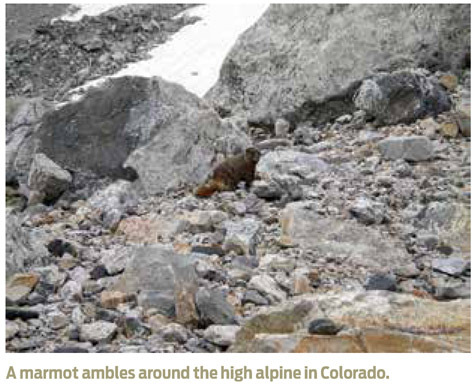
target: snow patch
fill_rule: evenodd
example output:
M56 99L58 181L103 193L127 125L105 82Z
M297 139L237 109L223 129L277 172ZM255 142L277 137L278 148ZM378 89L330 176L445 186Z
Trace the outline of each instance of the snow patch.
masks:
M180 15L197 16L201 17L200 21L184 27L163 44L158 46L150 51L150 59L130 64L116 74L94 80L72 91L72 100L76 100L81 97L73 95L79 92L101 84L108 78L126 76L142 76L146 77L159 76L168 81L180 84L193 93L201 97L215 84L218 79L221 66L227 54L241 33L254 24L267 8L268 4L259 3L225 4L213 3L194 7L185 11Z

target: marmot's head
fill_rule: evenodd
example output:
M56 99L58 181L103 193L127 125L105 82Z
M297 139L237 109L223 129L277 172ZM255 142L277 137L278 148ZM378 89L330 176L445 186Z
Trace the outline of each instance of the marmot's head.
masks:
M251 148L247 148L245 152L245 156L247 160L250 160L256 163L259 161L260 157L260 151L257 149L253 147L249 147Z

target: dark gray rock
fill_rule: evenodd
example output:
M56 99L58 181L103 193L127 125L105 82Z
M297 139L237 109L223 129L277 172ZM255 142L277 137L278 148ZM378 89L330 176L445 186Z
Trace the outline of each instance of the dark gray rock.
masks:
M39 318L39 312L35 310L29 308L17 307L8 307L7 305L6 310L6 319L10 320L14 320L18 318L22 320L27 320L32 319Z
M205 97L222 112L228 114L243 111L248 113L250 123L258 123L271 128L278 118L284 118L294 124L301 122L325 123L344 114L350 114L356 110L352 98L361 81L376 72L391 72L399 69L425 67L431 70L446 69L459 70L467 65L466 59L470 49L470 14L468 5L440 5L380 4L362 5L272 4L256 24L240 36L223 63L218 82ZM386 20L382 29L380 20Z
M341 327L335 324L332 320L325 318L321 318L313 320L309 323L308 330L309 334L328 335L336 335L341 329Z
M377 290L396 291L397 287L397 284L395 276L387 274L374 274L369 276L368 276L365 282L364 286L366 290Z
M138 296L137 301L139 305L146 309L152 308L156 309L159 313L168 317L175 317L175 299L174 294L170 292L166 292L150 290L142 290Z
M444 90L437 82L427 78L425 75L417 71L404 70L391 73L382 73L364 80L355 97L355 104L357 108L364 110L367 114L375 119L375 125L388 125L400 123L413 123L416 119L425 117L429 115L435 116L442 112L449 110L451 105L448 95Z
M186 184L200 184L210 172L215 155L214 143L219 137L236 135L241 140L247 136L231 128L222 126L219 116L197 97L180 86L157 78L123 77L109 80L99 87L90 89L79 101L67 104L44 115L32 142L37 143L37 152L43 153L65 169L92 174L95 176L129 180L140 179L147 194L154 194Z
M201 326L206 327L213 324L224 325L231 325L236 323L235 313L233 308L227 301L221 292L214 290L208 290L204 288L200 288L196 294L196 306L199 314Z

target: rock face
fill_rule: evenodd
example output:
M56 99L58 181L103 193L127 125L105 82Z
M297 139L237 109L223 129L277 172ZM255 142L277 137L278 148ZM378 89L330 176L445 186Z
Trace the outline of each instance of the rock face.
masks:
M309 248L321 255L344 258L350 262L369 268L390 268L398 264L407 264L411 259L406 251L402 242L394 239L375 228L370 228L359 224L353 220L341 220L319 216L312 208L312 204L309 200L288 204L281 215L282 238L305 248Z
M169 83L157 78L123 77L109 80L103 85L90 91L78 102L70 103L44 116L35 138L37 145L37 151L45 154L55 162L67 169L95 174L100 177L109 177L133 180L139 177L147 194L154 194L186 184L191 184L203 181L211 169L215 155L214 142L222 136L234 134L235 128L227 126L222 128L218 115L198 98L178 85ZM240 134L237 138L242 138L245 134Z
M276 4L270 6L258 22L241 36L225 60L221 69L219 81L205 97L225 114L247 111L251 121L271 127L277 119L283 117L294 123L301 121L323 123L355 110L353 96L360 82L372 74L379 72L391 72L399 69L424 67L432 70L441 69L459 70L464 66L466 56L470 51L470 38L468 33L454 35L461 27L470 25L468 6L436 5L304 5Z
M264 310L247 322L236 335L236 340L228 351L233 352L354 352L470 352L470 312L469 301L465 300L444 303L383 291L330 293L297 298L280 307ZM308 335L305 329L317 319L323 318L330 319L336 326L344 328L336 336L320 335Z

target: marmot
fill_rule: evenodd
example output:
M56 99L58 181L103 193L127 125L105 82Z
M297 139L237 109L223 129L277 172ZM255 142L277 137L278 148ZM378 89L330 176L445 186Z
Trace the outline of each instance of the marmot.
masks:
M241 181L245 182L248 189L255 177L255 169L260 157L260 152L255 148L247 148L243 154L227 158L215 168L211 177L207 182L197 188L194 195L201 196L211 196L214 192L225 191L230 191L235 189Z

